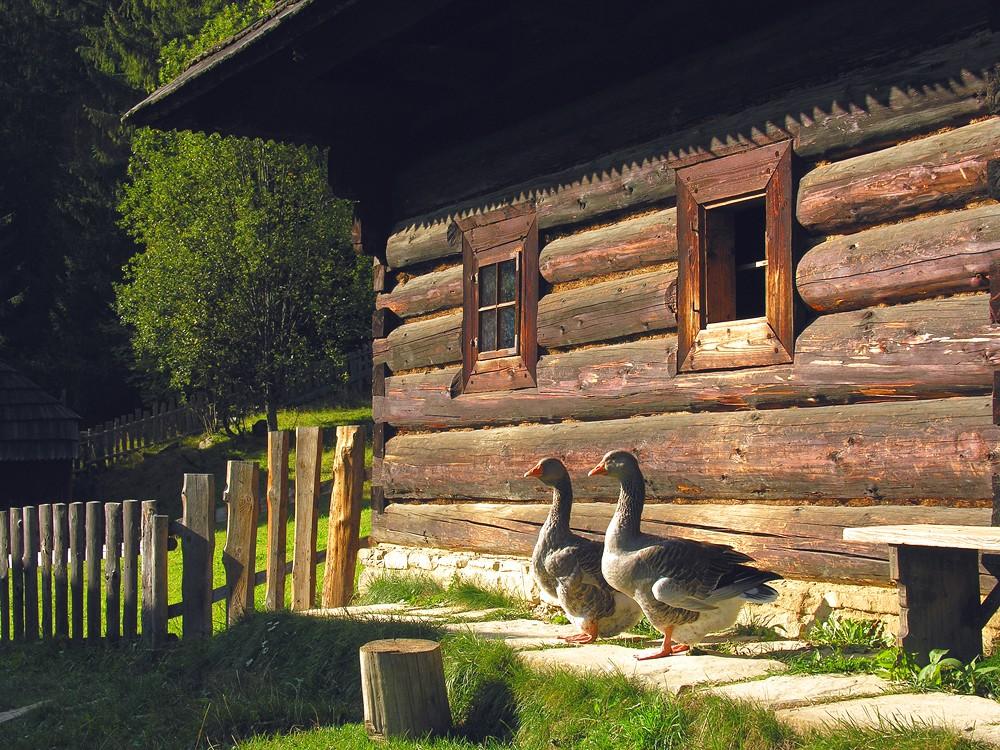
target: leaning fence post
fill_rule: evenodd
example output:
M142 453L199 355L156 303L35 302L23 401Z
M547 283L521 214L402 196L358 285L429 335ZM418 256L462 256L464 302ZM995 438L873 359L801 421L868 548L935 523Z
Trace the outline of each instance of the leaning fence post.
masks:
M268 511L265 609L275 611L283 608L285 601L285 572L287 537L287 520L289 493L289 431L269 431L268 436L268 462L267 499Z
M183 634L185 638L210 636L212 632L212 622L213 558L215 546L214 525L214 501L215 495L214 474L185 474L182 491L182 547L183 559L182 582L183 614Z
M86 581L87 601L86 606L87 628L87 637L90 642L98 642L101 637L101 611L102 607L101 592L101 553L103 537L101 525L102 511L101 503L96 501L86 502Z
M121 520L122 512L120 503L106 503L105 508L105 583L106 623L107 637L109 641L117 641L120 635L120 624L121 620L120 595L121 571L120 567L121 541Z
M38 638L39 630L38 593L38 582L37 569L39 545L38 522L38 511L36 506L26 506L23 510L23 529L24 535L23 558L24 602L24 619L25 639L32 642Z
M10 609L9 586L10 577L8 561L10 534L9 517L8 511L0 511L0 641L4 642L10 640Z
M324 607L340 607L349 605L353 592L364 477L364 432L358 425L337 426L337 440L334 455L333 478L329 518L326 560L322 603Z
M315 600L316 578L316 544L318 517L317 510L320 486L320 474L323 445L321 428L317 427L298 427L296 433L295 528L292 577L292 609L297 611L313 608Z
M10 509L10 540L12 591L13 640L23 640L25 634L24 621L24 587L23 564L23 531L22 508L15 507Z
M258 490L259 470L256 462L244 461L229 461L227 467L227 485L224 495L224 501L227 506L227 534L223 557L228 592L227 613L227 624L233 624L254 609L255 560L256 556L256 532L258 512Z
M142 635L147 644L154 649L162 647L166 641L167 615L167 554L169 519L164 515L156 515L156 501L143 501L142 506L142 540L141 547L142 569Z

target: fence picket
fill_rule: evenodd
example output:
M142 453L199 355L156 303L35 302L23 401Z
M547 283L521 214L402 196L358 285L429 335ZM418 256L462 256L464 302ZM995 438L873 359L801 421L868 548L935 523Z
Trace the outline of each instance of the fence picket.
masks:
M285 564L287 541L287 519L289 496L289 431L269 431L268 436L268 455L267 502L268 506L266 580L265 609L275 611L284 608L286 585Z
M363 429L357 425L337 426L337 440L334 455L333 478L329 516L326 560L322 601L324 607L338 607L347 606L353 596L353 592L364 478L364 454L365 442Z
M161 648L167 641L167 562L169 517L156 514L155 502L148 501L143 503L142 512L142 576L143 584L142 601L143 623L143 638L152 649Z
M254 609L256 534L258 511L258 492L259 470L256 462L242 461L229 461L227 467L227 485L223 498L227 506L227 536L223 553L223 559L229 596L227 608L227 623L232 624Z
M122 635L126 638L132 639L137 635L138 615L138 564L140 532L140 503L136 500L126 500L123 504L123 529L122 533L123 545L123 554L122 573L123 595Z
M185 474L182 491L182 541L183 563L182 573L183 629L184 637L209 637L212 633L212 621L213 559L215 546L214 521L214 501L215 495L214 474Z
M120 635L120 595L121 573L119 559L121 551L121 503L107 503L104 508L105 516L105 595L106 627L107 639L112 642L117 641Z
M10 597L9 588L10 576L8 560L10 533L10 519L7 511L0 511L0 642L10 641Z
M316 548L321 461L323 445L321 428L317 427L298 427L296 431L295 510L295 520L292 579L292 610L296 611L308 609L314 606L316 590Z
M39 635L38 558L39 547L38 512L37 506L26 506L23 510L23 529L24 533L23 556L24 602L25 607L24 620L25 640L30 641L37 640Z
M23 536L22 508L10 508L10 536L11 558L13 640L23 640L25 636L24 617Z
M56 503L53 507L53 539L54 559L53 570L55 609L54 618L55 634L57 638L69 638L67 574L68 544L67 509L66 503Z
M40 585L41 601L41 630L42 638L47 639L51 638L53 633L52 584L52 555L53 551L52 504L43 504L38 506L39 531L40 537L40 565L41 581Z
M84 551L84 504L79 502L69 504L69 522L70 566L69 577L71 597L71 614L72 626L71 637L74 642L82 642L84 635L83 569L84 565L83 555Z
M86 502L86 547L85 551L87 600L86 604L87 634L88 640L95 642L101 638L101 564L103 535L101 525L102 512L101 503L96 501Z

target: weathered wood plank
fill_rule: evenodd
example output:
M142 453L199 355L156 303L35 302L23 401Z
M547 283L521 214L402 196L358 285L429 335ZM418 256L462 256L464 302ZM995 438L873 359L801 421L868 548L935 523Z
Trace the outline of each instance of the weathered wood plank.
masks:
M796 210L799 222L811 232L857 231L865 227L928 211L963 205L972 200L988 196L987 164L1000 156L1000 118L993 118L944 133L908 142L877 152L819 167L804 176L800 182Z
M183 558L182 581L182 599L184 603L183 628L184 637L202 638L211 636L213 629L211 596L213 588L213 562L215 547L215 479L214 474L185 474L182 489L182 550Z
M223 497L227 510L227 531L223 554L223 563L226 574L226 583L229 592L227 606L227 624L233 624L254 610L254 597L257 523L259 506L258 497L259 470L255 461L229 461L227 465L227 484Z
M719 411L814 406L865 401L926 399L990 393L995 363L1000 355L1000 329L990 324L987 294L978 294L821 316L799 335L793 365L687 374L675 378L676 339L673 335L543 356L537 365L537 389L512 392L474 394L452 397L450 389L456 368L389 377L386 382L386 396L373 398L374 417L401 428L423 429L514 424L527 421L591 420L680 411Z
M85 551L86 571L86 595L87 639L92 643L98 642L102 637L102 623L101 570L103 542L104 538L102 525L103 509L101 502L91 501L86 503L86 546Z
M1000 529L987 526L897 524L893 525L869 526L855 528L844 529L844 539L848 541L870 542L888 544L927 547L935 547L1000 552Z
M672 208L626 219L608 226L583 231L555 239L545 246L539 256L539 269L543 278L552 283L561 283L604 274L623 272L675 260L677 256L676 235L676 210ZM462 267L458 265L413 277L387 294L378 294L376 306L390 310L401 317L406 318L462 306Z
M10 582L10 568L9 563L10 541L10 521L8 511L0 511L0 642L5 642L11 639Z
M24 535L23 546L24 620L25 640L32 641L37 640L39 636L38 561L39 545L38 510L37 506L26 506L23 510L23 529Z
M120 558L121 554L122 516L121 503L111 503L104 505L105 519L105 602L107 639L113 643L119 639L121 631L121 577Z
M63 503L55 503L53 507L53 534L54 560L53 567L54 589L54 623L55 637L65 639L69 637L68 582L67 575L67 569L69 545L69 529L67 523L67 505Z
M141 506L139 500L126 500L123 504L123 560L122 567L123 601L122 634L124 638L134 638L138 632L138 607L139 573L138 569L141 537L140 524Z
M151 649L160 649L167 643L168 605L167 597L168 587L168 571L167 558L169 538L169 516L156 514L149 517L149 524L143 535L147 540L148 555L143 555L144 566L150 568L149 575L144 575L144 581L147 585L143 591L144 626L143 635ZM148 602L148 620L145 618Z
M316 557L323 440L321 427L298 427L296 431L295 498L295 518L292 579L292 591L291 608L296 611L313 608L316 596Z
M53 543L53 509L51 504L40 504L38 508L39 534L40 540L40 588L41 610L41 633L43 639L51 639L53 632L52 567Z
M11 603L12 615L12 638L16 641L24 640L25 636L25 590L23 570L24 534L23 509L18 507L11 507L10 512L10 557L11 561L10 574L12 585Z
M780 91L739 112L683 127L675 132L581 165L515 184L527 174L537 175L539 158L523 146L537 141L537 123L525 124L532 135L515 138L522 160L511 160L509 146L503 149L504 158L488 155L504 141L492 135L489 141L459 146L453 155L437 153L410 166L398 179L396 191L404 197L403 208L414 218L398 223L387 245L389 265L395 268L459 253L448 241L448 230L452 217L483 211L511 201L535 199L539 207L539 225L544 229L567 223L592 220L609 211L635 208L673 196L673 169L757 145L791 138L797 155L810 159L832 158L884 146L986 113L988 105L983 96L986 74L994 66L1000 46L997 36L985 33L882 65L865 67L816 86ZM560 113L558 140L565 141L565 113ZM443 201L463 200L448 211L441 210ZM465 191L455 177L475 181ZM608 105L620 109L619 95ZM567 159L580 159L578 147ZM484 196L464 200L462 196Z
M270 431L268 435L267 482L266 496L268 509L265 608L269 611L276 611L284 608L286 587L285 563L287 540L287 519L289 500L289 431Z
M398 436L387 443L381 476L388 498L537 500L545 498L545 486L536 487L521 474L543 455L560 455L573 475L583 475L608 449L625 448L638 454L651 498L799 499L982 500L990 498L990 456L1000 449L1000 429L993 425L989 396L902 403L883 403L726 413L684 413L616 420ZM577 481L573 489L579 498L616 498L619 486L612 480L596 478Z
M71 597L71 637L74 642L79 643L83 641L85 615L83 589L84 556L85 542L84 505L81 501L69 504L68 514L69 532L69 581Z
M357 425L337 426L337 437L333 468L333 487L331 496L322 604L323 608L348 606L353 595L360 524L362 495L364 479L364 431Z
M989 288L991 266L1000 260L1000 203L984 206L872 229L827 240L809 250L798 264L796 272L797 289L803 300L815 309L824 312L852 309Z
M666 269L598 283L590 286L551 293L539 300L537 329L539 346L562 347L671 329L675 324L676 269ZM392 331L382 345L375 347L375 364L386 363L394 372L462 361L461 337L462 315L460 311L425 320L406 324Z
M988 509L890 505L876 505L864 507L782 506L747 503L731 504L647 504L643 514L643 531L660 536L675 536L730 545L751 555L765 567L791 578L859 584L890 585L887 547L883 544L846 542L841 538L846 527L902 523L943 523L982 526L989 524ZM381 542L493 553L502 548L507 554L529 555L548 511L547 504L524 503L516 504L460 503L441 505L398 503L391 505L373 526L373 540ZM576 502L573 509L572 525L575 532L601 539L615 507L609 503ZM981 580L984 592L994 583L992 577L984 575Z
M155 599L154 589L156 585L154 552L156 544L155 538L157 533L155 521L156 513L156 501L142 501L141 506L140 531L141 587L141 635L144 642L148 645L152 645L159 637L157 630L156 614L154 609Z

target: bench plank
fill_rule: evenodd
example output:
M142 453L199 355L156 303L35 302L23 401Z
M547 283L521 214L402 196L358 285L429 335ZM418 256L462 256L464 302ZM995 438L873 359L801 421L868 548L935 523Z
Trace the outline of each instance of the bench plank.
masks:
M893 545L935 547L1000 552L1000 528L952 525L921 525L893 525L846 528L843 533L843 538L848 541L883 543Z

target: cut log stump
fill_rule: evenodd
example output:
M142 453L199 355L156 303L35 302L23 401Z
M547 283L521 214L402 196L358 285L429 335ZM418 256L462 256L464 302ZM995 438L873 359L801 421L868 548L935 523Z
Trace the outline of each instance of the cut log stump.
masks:
M433 641L418 639L386 639L369 642L360 648L360 658L362 690L366 731L371 738L406 737L415 738L446 733L451 729L451 715L447 697L442 656L439 644Z

